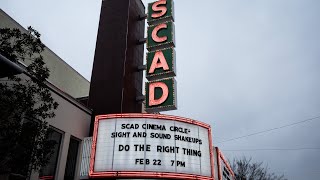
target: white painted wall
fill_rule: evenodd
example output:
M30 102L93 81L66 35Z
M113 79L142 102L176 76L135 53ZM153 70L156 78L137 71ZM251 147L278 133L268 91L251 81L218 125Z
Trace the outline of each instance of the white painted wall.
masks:
M57 87L63 91L76 98L88 96L89 94L90 82L81 75L52 51L48 48L46 48L42 54L47 67L50 69L50 76L48 80ZM26 27L23 27L17 22L9 16L0 8L0 28L18 28L23 32L27 32ZM27 65L31 63L27 61L23 63Z

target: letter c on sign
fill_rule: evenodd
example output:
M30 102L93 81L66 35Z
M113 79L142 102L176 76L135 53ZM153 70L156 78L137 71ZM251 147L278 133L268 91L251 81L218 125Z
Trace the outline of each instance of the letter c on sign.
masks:
M149 86L149 106L153 106L162 104L168 97L169 92L168 88L166 84L162 82L153 82L155 83L150 83ZM155 88L161 88L162 90L162 95L159 99L155 99Z
M166 14L167 10L168 9L164 6L165 7L158 6L161 5L166 5L166 0L162 0L155 2L152 6L152 10L155 11L162 11L158 13L152 13L151 17L154 18L158 18Z
M152 37L153 41L158 42L158 43L163 42L167 40L167 36L160 37L157 35L159 30L161 29L165 29L167 28L167 24L161 24L157 25L153 30L152 33Z

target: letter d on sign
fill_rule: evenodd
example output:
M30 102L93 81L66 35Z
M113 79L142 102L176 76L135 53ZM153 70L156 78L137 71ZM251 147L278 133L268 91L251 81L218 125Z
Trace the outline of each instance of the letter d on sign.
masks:
M156 112L168 110L172 110L176 109L176 83L174 79L175 78L168 78L166 79L162 79L160 80L147 82L145 86L146 90L146 102L145 107L146 105L146 111L150 113L151 112Z
M163 82L153 82L149 84L149 105L152 106L159 105L163 103L168 97L169 92L168 89L167 85ZM161 88L162 90L162 94L160 98L156 99L155 98L155 88Z

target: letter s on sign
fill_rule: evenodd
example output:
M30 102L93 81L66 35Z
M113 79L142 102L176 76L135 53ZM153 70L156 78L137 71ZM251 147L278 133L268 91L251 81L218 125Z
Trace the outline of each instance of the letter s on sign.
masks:
M152 10L155 11L161 11L158 13L154 13L151 15L153 19L154 18L158 18L166 14L167 10L166 6L158 6L161 5L166 5L166 0L162 0L155 2L152 6Z

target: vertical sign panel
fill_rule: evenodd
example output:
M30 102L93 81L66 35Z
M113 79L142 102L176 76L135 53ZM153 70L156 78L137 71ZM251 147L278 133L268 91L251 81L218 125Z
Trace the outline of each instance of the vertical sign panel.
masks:
M162 1L158 1L151 3L148 4L148 23L149 25L153 25L159 23L167 21L174 21L174 9L173 0L160 0Z
M153 51L153 50L171 47L175 47L174 27L174 26L173 22L165 22L160 24L149 26L147 31L148 35L147 42L147 48L149 51Z
M146 79L151 80L163 78L170 76L174 76L177 74L176 73L175 50L172 48L167 48L169 49L165 49L154 51L147 53L147 67L148 71L146 71Z
M146 85L146 92L149 94L146 94L146 111L149 112L156 112L176 109L177 100L176 97L176 82L174 78L166 78L168 79L164 79L153 81L147 82Z
M150 82L146 82L146 103L145 110L148 112L157 112L162 111L173 110L177 109L176 98L176 83L173 77L176 76L176 70L175 53L174 46L175 48L174 25L173 20L174 22L173 0L159 0L148 5L148 22L149 26L147 32L147 48L149 52L146 57L147 57L147 68L146 77Z

